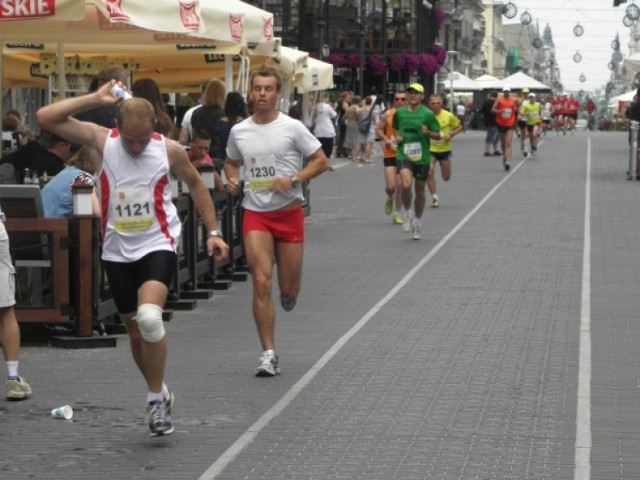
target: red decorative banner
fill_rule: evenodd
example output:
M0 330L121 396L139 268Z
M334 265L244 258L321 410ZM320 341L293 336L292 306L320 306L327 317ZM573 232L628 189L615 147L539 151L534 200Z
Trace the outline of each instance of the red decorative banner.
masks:
M107 0L106 5L107 3L107 9L110 21L123 22L130 21L130 17L122 10L122 0Z
M239 42L241 42L243 29L242 18L241 16L235 16L231 14L229 16L229 21L230 33L233 40Z
M0 3L0 20L16 20L51 17L55 15L55 0L2 0Z
M180 17L183 25L186 29L194 31L198 31L200 24L200 19L196 11L196 7L197 3L195 0L187 1L179 1L180 9Z
M263 35L265 40L270 42L273 38L273 18L263 18L264 25L263 26Z

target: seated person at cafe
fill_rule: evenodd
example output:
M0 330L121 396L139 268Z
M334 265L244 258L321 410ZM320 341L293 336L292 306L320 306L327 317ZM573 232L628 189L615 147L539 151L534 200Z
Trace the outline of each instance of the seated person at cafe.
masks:
M65 168L48 182L42 190L42 197L45 218L69 218L73 216L73 199L72 186L77 185L90 185L95 187L93 176L95 163L92 159L92 155L98 155L97 152L93 153L89 148L82 146L69 160ZM92 214L96 216L100 216L100 206L95 188L94 187L92 198Z
M29 142L21 148L2 159L1 164L9 163L13 166L15 171L16 183L24 183L25 170L28 169L31 174L40 177L46 172L49 177L53 176L62 171L70 154L71 144L60 137L49 132L43 132L40 138L36 141Z
M209 154L211 140L208 133L203 130L193 130L192 139L187 148L189 158L193 166L197 169L200 167L213 167L213 161ZM218 173L214 171L214 182L216 191L221 191L225 188L222 179Z
M22 136L19 131L20 121L14 114L7 114L2 119L2 150L8 150L13 151L18 149L22 144Z
M73 116L79 120L90 122L109 128L116 128L117 104L104 105L80 112ZM128 72L119 66L113 65L109 65L102 69L98 74L96 84L92 85L92 88L98 88L114 79L121 82L126 86L129 77Z

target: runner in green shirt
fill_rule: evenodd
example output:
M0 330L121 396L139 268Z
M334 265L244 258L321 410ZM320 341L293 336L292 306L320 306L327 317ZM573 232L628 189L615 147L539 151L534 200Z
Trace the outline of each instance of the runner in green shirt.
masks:
M418 83L412 83L407 90L408 104L396 110L393 120L394 133L398 145L397 154L397 159L403 193L402 199L406 212L403 224L403 231L412 233L412 239L419 240L421 235L421 220L426 201L425 188L428 176L431 157L430 152L430 140L444 138L440 131L440 126L433 112L422 104L424 97L424 87ZM415 178L415 198L414 202L415 218L411 209L411 185Z
M523 117L526 121L526 126L531 147L531 156L535 158L537 151L537 147L539 135L539 130L542 119L541 117L542 105L536 101L536 97L535 93L529 93L527 102L523 103L520 111Z

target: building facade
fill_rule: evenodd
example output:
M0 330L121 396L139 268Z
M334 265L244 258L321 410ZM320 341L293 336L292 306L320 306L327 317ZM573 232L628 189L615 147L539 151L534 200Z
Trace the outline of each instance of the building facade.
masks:
M335 69L335 80L338 89L349 89L361 94L386 92L390 93L403 88L409 83L419 81L432 92L434 75L446 59L446 51L436 44L437 29L444 23L444 17L436 0L255 0L250 3L274 13L274 35L281 37L284 45L298 48L333 64Z

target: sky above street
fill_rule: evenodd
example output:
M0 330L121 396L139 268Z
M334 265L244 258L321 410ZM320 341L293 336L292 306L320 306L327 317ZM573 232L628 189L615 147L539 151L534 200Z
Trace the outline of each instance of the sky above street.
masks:
M629 0L618 7L613 7L613 0L511 0L518 8L517 16L509 22L503 17L505 23L520 23L520 17L526 10L532 15L534 25L538 20L541 36L546 25L550 25L556 50L556 58L561 70L561 79L566 89L592 91L605 85L610 79L610 71L608 67L613 52L611 43L619 33L620 51L626 59L629 53L630 28L623 26L622 20L625 15L625 9L635 0ZM584 28L584 34L579 37L575 36L573 30L578 23ZM583 60L578 64L572 59L578 50ZM583 83L579 79L582 73L586 79ZM506 4L510 0L504 0Z

